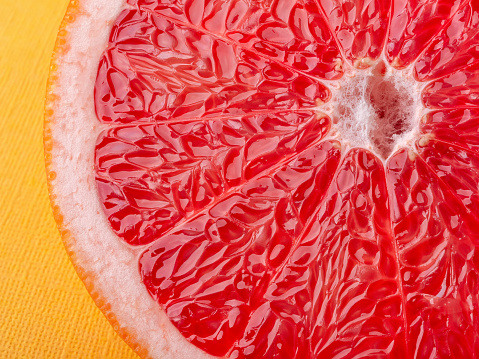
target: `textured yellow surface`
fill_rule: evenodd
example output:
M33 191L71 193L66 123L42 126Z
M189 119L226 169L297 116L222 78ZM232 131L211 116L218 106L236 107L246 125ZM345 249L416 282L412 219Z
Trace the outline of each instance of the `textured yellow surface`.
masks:
M48 200L43 155L42 135L44 98L50 58L59 25L67 6L68 0L0 0L0 338L0 358L110 358L115 359L138 358L128 346L119 338L94 304L70 263L55 225Z

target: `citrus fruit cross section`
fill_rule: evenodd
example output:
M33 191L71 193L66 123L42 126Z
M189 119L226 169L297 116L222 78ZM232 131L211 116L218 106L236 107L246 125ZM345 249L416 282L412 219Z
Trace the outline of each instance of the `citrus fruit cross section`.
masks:
M114 232L126 243L144 248L138 266L144 286L187 340L210 354L232 358L479 358L479 105L478 0L405 1L281 0L130 0L113 25L107 48L100 61L95 89L95 103L98 119L108 127L98 138L95 153L96 182L103 209ZM343 119L361 110L338 103L345 79L369 75L365 95L376 130L367 132L371 147L349 146ZM386 77L391 73L408 77L401 86ZM399 114L413 118L383 122ZM421 90L406 94L408 82ZM411 104L397 100L398 96L409 99ZM412 141L399 142L408 133Z

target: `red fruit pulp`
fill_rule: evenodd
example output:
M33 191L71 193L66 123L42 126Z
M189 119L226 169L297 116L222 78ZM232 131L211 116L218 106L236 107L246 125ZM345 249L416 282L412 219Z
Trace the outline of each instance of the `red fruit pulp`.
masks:
M479 179L479 120L478 51L479 2L470 0L403 1L275 0L267 1L225 0L132 0L113 25L108 47L100 62L95 91L95 104L99 120L111 126L97 139L95 168L99 195L112 229L128 244L145 247L138 266L145 286L180 332L190 341L210 354L235 358L479 358L479 233L478 187ZM425 82L421 100L428 111L420 123L416 145L392 152L388 146L385 162L364 148L347 149L330 136L331 120L320 108L332 98L330 87L353 66L360 70L381 62L383 52L389 65L399 70L413 67L416 81ZM381 109L381 96L372 99L375 110Z

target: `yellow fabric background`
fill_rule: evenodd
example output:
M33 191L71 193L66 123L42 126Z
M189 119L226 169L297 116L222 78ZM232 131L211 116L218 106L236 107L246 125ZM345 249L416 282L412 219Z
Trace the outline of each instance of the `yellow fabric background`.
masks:
M0 358L110 358L115 359L138 358L133 352L116 334L93 302L71 265L56 228L49 205L43 158L42 131L43 123L43 105L50 58L59 25L69 0L0 0L0 217Z

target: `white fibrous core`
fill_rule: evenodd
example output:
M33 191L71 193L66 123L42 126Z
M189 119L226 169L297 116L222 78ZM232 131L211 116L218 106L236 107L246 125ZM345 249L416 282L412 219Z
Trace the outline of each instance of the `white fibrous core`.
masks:
M332 88L333 96L332 105L329 110L333 123L333 132L346 148L360 147L372 151L385 161L395 150L401 147L410 146L411 139L415 138L418 130L420 119L423 114L424 110L421 100L421 90L424 85L414 80L411 72L398 70L386 65L384 61L380 61L366 70L355 69L347 71L343 77Z

